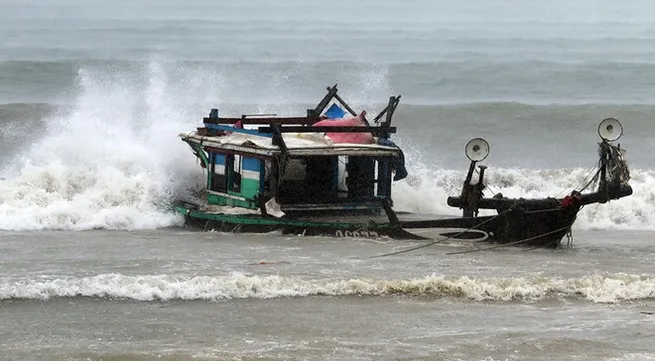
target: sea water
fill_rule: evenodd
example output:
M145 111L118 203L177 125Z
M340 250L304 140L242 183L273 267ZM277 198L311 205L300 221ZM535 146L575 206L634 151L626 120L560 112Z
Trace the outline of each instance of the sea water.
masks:
M600 1L511 2L498 0L475 3L418 0L410 2L370 1L217 3L208 1L51 1L30 3L0 0L0 156L0 224L0 359L15 360L203 360L407 360L646 360L655 358L652 344L655 279L652 266L655 223L653 134L655 53L655 5L645 1L612 4ZM632 197L583 208L573 229L573 247L556 250L508 248L457 255L445 254L480 247L455 241L392 257L367 258L421 244L407 241L289 237L277 234L251 235L191 232L180 227L184 220L169 211L171 201L192 195L202 187L202 170L177 133L193 130L213 107L225 116L249 113L304 114L333 84L354 109L376 115L392 95L403 95L392 124L400 129L394 140L405 152L410 176L394 184L393 199L398 210L457 215L460 211L444 204L448 195L458 195L468 164L463 148L468 140L483 136L491 145L486 174L487 196L532 197L563 196L585 184L597 162L598 122L611 116L620 120L625 130L620 142L631 167Z

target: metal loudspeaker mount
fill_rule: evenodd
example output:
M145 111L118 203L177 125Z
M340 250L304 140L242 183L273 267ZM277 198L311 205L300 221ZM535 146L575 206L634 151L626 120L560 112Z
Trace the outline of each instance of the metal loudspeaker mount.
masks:
M465 151L466 155L471 161L478 162L484 160L488 155L490 151L490 147L488 142L481 138L474 138L467 143L465 147Z
M607 118L600 122L598 129L598 133L601 138L606 141L610 142L618 140L622 136L623 130L621 123L617 119L613 118Z

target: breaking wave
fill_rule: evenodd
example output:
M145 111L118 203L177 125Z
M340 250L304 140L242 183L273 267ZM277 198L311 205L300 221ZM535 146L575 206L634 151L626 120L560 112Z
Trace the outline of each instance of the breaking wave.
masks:
M202 174L189 150L176 136L180 132L195 128L207 109L228 99L224 111L239 112L234 103L245 98L245 88L255 88L254 83L237 87L241 92L230 92L228 86L241 81L207 69L175 69L174 65L152 62L135 64L109 64L83 65L78 70L75 83L77 98L68 106L22 103L0 105L0 115L3 119L0 138L0 230L33 230L148 229L180 225L181 218L171 213L168 207L172 200L194 193L202 186ZM428 157L438 150L412 148L415 143L429 144L430 140L421 140L420 135L434 130L428 122L435 110L498 113L486 127L492 129L508 113L513 113L516 105L485 104L482 109L469 105L436 108L407 106L405 117L410 121L409 133L415 132L417 137L399 142L408 155L410 177L394 185L394 201L398 209L424 213L459 214L459 210L446 206L447 196L459 194L464 173L449 164L439 164ZM601 205L588 206L583 209L575 226L582 229L655 229L655 170L633 169L631 183L635 193L627 198ZM573 168L545 170L492 168L487 170L488 196L500 191L507 197L533 197L562 196L578 186L587 174L585 169ZM362 90L356 86L344 87L357 104L370 104L390 95L388 68L344 70L341 78L350 78L353 72L359 74L356 83L367 84ZM255 106L257 111L287 114L285 107L299 108L294 97L286 98L274 89L287 87L292 81L278 73L264 89L259 89L251 101L263 101L267 105ZM452 158L450 151L462 148L458 138L455 144L440 144L442 158ZM553 110L530 107L530 111L540 116ZM567 115L583 110L566 108ZM646 113L651 107L642 108L639 114ZM316 98L323 95L317 87ZM272 94L273 98L265 98L263 94Z
M241 274L215 277L205 276L187 277L159 275L130 276L119 274L103 274L91 277L66 277L32 280L0 280L0 299L32 299L45 300L58 297L81 297L125 299L141 301L259 299L318 296L380 296L395 295L441 297L479 301L494 301L503 302L514 301L529 302L557 298L574 298L596 303L615 303L655 298L655 276L622 274L585 276L577 278L551 278L545 277L523 278L485 278L433 275L415 279L397 280L354 279L346 280L307 280L296 278L276 276L249 276Z
M52 146L74 149L58 149L69 153L65 159L52 159L44 163L31 160L25 163L18 176L0 181L0 230L30 230L145 229L179 225L182 221L167 208L172 200L184 194L188 194L201 187L200 170L186 149L180 149L179 153L167 151L159 154L167 154L171 159L153 157L154 150L144 143L125 144L115 150L96 136L73 144L65 138L48 139L42 149L53 152ZM634 195L602 204L587 205L580 212L573 229L588 230L655 230L655 170L633 170L631 184ZM459 171L422 167L410 169L410 177L394 185L394 205L397 210L435 214L460 215L461 211L446 204L447 196L459 195L464 173ZM488 189L485 194L489 197L499 192L508 197L563 197L579 186L587 174L587 169L576 168L551 170L490 169L487 174ZM494 214L494 211L482 210L481 214ZM74 154L78 145L83 154ZM94 141L101 147L93 150ZM170 149L178 150L175 143Z
M127 65L120 63L81 66L75 80L77 97L65 111L55 111L50 114L19 104L6 105L1 108L3 127L2 140L10 140L0 145L4 156L0 165L0 230L33 230L148 229L180 225L183 220L169 210L172 200L194 194L202 186L203 174L187 147L176 135L195 128L207 109L220 101L234 101L234 93L224 89L227 83L239 84L247 79L234 79L219 71L200 69L196 72L153 61L154 62ZM385 73L359 73L359 82L375 88L378 80L384 82ZM278 86L284 86L289 80L278 76L267 83L270 88L257 90L279 97ZM288 104L287 99L263 99L272 104ZM266 105L264 111L281 111L280 106ZM359 99L370 96L364 88ZM247 98L247 93L238 93Z
M580 212L574 228L585 230L655 230L655 170L634 169L631 173L630 185L634 189L631 196L601 204L586 205ZM487 188L484 195L490 197L497 193L512 198L530 198L553 197L562 198L574 189L580 189L589 175L589 169L580 168L544 170L491 168L485 172ZM394 200L396 208L413 212L461 215L461 210L446 205L446 197L459 195L465 175L462 171L434 170L423 167L417 167L406 180L396 184L394 191ZM481 214L495 214L495 211L481 210Z
M176 134L192 125L184 125L185 108L173 95L166 93L167 81L165 74L157 64L151 64L141 79L128 76L119 72L80 68L78 79L81 94L75 105L65 113L55 112L42 121L39 128L43 135L32 137L26 132L21 141L27 144L2 170L1 175L8 179L0 181L0 229L23 230L60 229L80 230L97 228L122 229L154 228L179 224L180 220L166 209L170 200L197 185L198 173L190 170L196 166L189 157L183 143L176 139Z

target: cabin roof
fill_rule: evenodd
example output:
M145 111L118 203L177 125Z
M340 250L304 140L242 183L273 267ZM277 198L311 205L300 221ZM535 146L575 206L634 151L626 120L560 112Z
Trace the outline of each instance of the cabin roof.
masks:
M395 156L401 153L399 148L373 144L333 143L329 137L319 133L283 133L282 136L288 150L288 156L309 156L314 155L327 156L331 155L370 156ZM209 147L231 151L250 153L266 156L274 156L282 152L279 146L273 144L271 137L260 135L237 133L218 136L200 135L195 132L178 134L183 141L199 144L204 147Z

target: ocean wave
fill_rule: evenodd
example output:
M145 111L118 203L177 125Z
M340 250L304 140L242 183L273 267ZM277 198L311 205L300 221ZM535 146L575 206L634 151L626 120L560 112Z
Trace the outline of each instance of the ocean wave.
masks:
M59 161L42 166L26 165L18 177L0 180L0 230L39 230L148 229L181 225L183 220L168 209L169 205L181 191L193 193L201 188L202 174L192 160L182 168L181 163L167 164L150 164L151 155L138 148L125 148L124 151L132 152L131 156L116 154L111 164L82 159L79 164L69 164ZM588 205L580 211L573 229L590 230L655 230L655 170L634 170L631 184L634 194L628 197L603 204ZM459 195L464 173L459 171L425 169L394 185L393 196L396 210L427 214L461 216L461 210L446 205L447 196ZM510 198L526 198L563 197L582 183L588 174L586 168L570 169L540 170L494 169L489 171L487 197L499 192ZM480 214L495 214L494 211L482 210Z
M0 137L4 137L16 135L19 131L25 135L25 133L30 134L30 132L43 126L45 118L52 114L61 108L56 105L45 103L14 103L0 104Z
M119 274L102 274L93 277L50 276L45 279L27 280L0 279L0 299L31 299L44 300L60 297L81 297L123 299L144 301L251 299L261 299L320 296L380 296L399 295L415 297L441 297L479 301L508 302L512 301L529 302L558 298L572 298L597 303L618 303L628 301L648 300L655 298L655 276L622 274L584 276L576 278L521 277L509 278L490 278L431 275L421 278L402 280L349 279L345 280L308 280L299 278L276 276L251 276L240 274L225 276L202 276L188 277L157 275L132 276Z
M68 107L33 103L0 105L2 132L0 177L0 215L0 230L44 230L131 229L154 228L180 225L181 219L170 212L168 206L174 199L195 193L202 185L202 173L193 156L175 134L195 128L208 108L218 106L223 114L240 114L244 108L257 112L288 114L307 107L296 98L295 81L281 77L267 86L258 88L253 84L233 90L230 86L241 83L235 78L225 78L211 72L200 72L179 82L180 73L188 76L189 69L167 68L166 63L150 62L134 73L123 71L122 66L85 65L77 72L75 83L80 92ZM411 177L394 184L394 201L399 209L423 213L459 214L459 210L446 206L447 196L459 194L467 163L460 151L469 137L483 135L493 144L486 178L491 193L500 192L509 197L535 197L564 196L584 179L585 169L577 166L581 161L595 163L596 121L609 112L625 121L630 140L641 148L628 145L630 162L639 155L641 164L649 164L650 114L655 106L540 106L517 103L494 102L427 106L402 105L393 121L405 130L396 138L406 154ZM653 182L655 176L649 166L633 170L633 196L583 210L575 227L598 229L655 229ZM352 103L373 113L389 95L388 74L375 71L361 73L351 84L340 86L341 94ZM311 87L313 102L325 95L322 87ZM244 98L260 103L242 107ZM593 123L577 121L584 118L592 119ZM252 94L255 88L262 94Z
M170 81L169 86L191 87L190 82L205 82L206 90L202 93L226 103L242 104L250 100L262 104L314 103L320 97L324 84L340 83L343 89L361 89L350 99L358 104L384 101L391 93L403 94L403 104L425 105L482 102L520 102L530 104L583 104L594 103L617 104L655 104L648 78L642 75L655 73L655 54L632 54L625 59L599 60L608 58L599 50L588 50L582 58L559 59L556 54L545 54L541 51L529 51L510 60L483 49L467 49L453 49L442 55L434 54L426 59L412 60L418 56L386 61L371 60L309 59L290 60L286 57L274 58L256 57L270 60L252 61L238 60L254 56L227 59L222 53L210 55L201 59L167 58L147 50L125 50L126 54L136 53L135 57L127 59L111 59L108 51L108 57L88 58L75 53L72 60L46 61L0 61L0 102L46 102L53 98L73 98L78 91L77 74L80 69L100 69L121 78L129 78L144 83L148 82L148 70L153 58L162 58L159 65ZM308 90L307 84L316 84ZM44 59L53 57L49 54Z
M12 149L12 157L0 165L0 176L7 179L0 182L0 229L22 230L65 229L81 230L98 228L117 229L138 229L163 227L180 224L181 220L167 209L171 199L195 188L202 175L196 167L183 143L176 138L176 134L195 125L195 120L185 125L184 108L163 92L166 79L155 65L148 83L135 83L131 77L117 77L115 73L83 69L78 76L78 84L83 91L73 106L67 112L56 112L45 119L38 129L40 136L22 137L23 145L21 149Z
M29 146L29 142L34 139L38 139L44 132L46 118L60 108L51 104L39 103L16 103L14 104L0 104L0 170L5 161L25 147Z
M617 200L612 200L607 203L587 205L579 213L573 228L583 230L655 230L655 170L634 169L630 183L633 190L633 195ZM485 197L491 197L498 192L509 198L544 198L549 197L562 198L575 189L580 189L589 177L589 169L578 168L564 169L548 169L542 170L528 169L489 168L485 174L487 187ZM461 216L461 210L446 205L446 197L459 195L465 175L462 171L444 170L435 170L421 165L404 181L395 185L393 192L395 207L399 210L420 213L442 214L456 216ZM481 215L494 215L495 211L481 210Z

